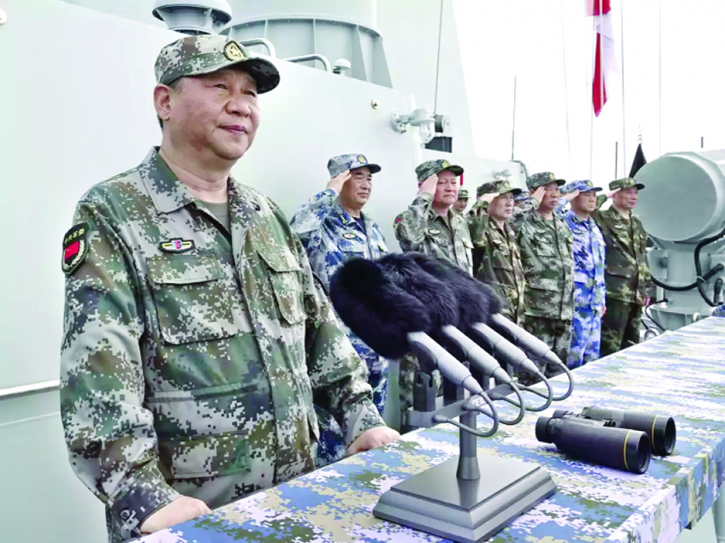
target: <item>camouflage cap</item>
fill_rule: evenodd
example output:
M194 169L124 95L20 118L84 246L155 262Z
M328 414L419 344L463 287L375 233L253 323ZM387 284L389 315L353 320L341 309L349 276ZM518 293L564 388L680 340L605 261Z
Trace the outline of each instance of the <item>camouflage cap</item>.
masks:
M365 155L359 154L345 154L343 155L335 156L328 161L327 167L331 177L333 178L346 170L350 170L362 167L368 167L371 174L377 173L382 169L379 165L369 163Z
M436 160L432 160L421 163L415 170L418 182L423 182L426 178L439 173L445 170L449 170L457 176L460 176L464 171L462 167L455 165L451 165L447 160L441 159Z
M532 191L539 187L544 186L552 182L556 182L558 186L564 185L565 181L561 179L557 179L553 173L549 172L542 172L534 174L527 179L527 187Z
M633 178L624 178L615 180L609 183L609 190L623 189L632 187L636 187L639 191L646 187L641 183L637 183Z
M488 182L479 186L477 190L477 196L479 197L485 194L503 194L511 192L515 196L521 193L521 189L512 187L507 179L503 179Z
M593 192L597 192L603 189L594 186L591 180L575 180L567 183L561 190L562 193L570 193L575 191L579 191L580 193Z
M458 199L469 199L468 189L462 189L458 191Z
M207 74L226 68L237 66L247 72L255 79L257 86L257 92L261 94L273 90L279 83L280 79L279 72L272 62L255 55L229 37L221 35L199 35L185 37L165 46L160 52L155 62L155 72L157 83L167 85L184 76L195 76Z

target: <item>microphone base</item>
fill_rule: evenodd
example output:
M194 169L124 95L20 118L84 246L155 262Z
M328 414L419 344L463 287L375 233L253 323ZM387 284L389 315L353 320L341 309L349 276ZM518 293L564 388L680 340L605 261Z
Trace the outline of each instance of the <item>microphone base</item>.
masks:
M522 513L532 508L555 492L556 487L549 474L538 465L479 453L478 460L481 471L480 480L464 480L456 476L459 463L457 456L397 484L382 495L373 511L373 516L458 542L471 543L483 542L509 524Z

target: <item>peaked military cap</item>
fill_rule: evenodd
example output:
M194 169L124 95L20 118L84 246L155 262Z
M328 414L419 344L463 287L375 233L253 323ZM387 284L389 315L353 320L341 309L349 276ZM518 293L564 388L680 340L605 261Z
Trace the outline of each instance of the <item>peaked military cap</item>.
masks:
M280 78L278 70L271 61L257 56L226 35L199 35L185 37L165 46L160 52L155 62L155 72L157 83L167 85L172 83L181 77L203 75L234 66L241 68L253 77L257 85L257 92L261 94L272 90L279 84Z
M457 176L460 176L464 171L462 167L455 165L451 165L447 160L441 159L436 160L432 160L421 163L415 170L418 182L423 182L426 178L439 173L444 170L449 170Z
M527 180L527 187L532 191L539 187L544 186L552 182L556 182L559 187L565 184L565 181L561 179L557 179L553 173L549 172L542 172L531 175Z
M517 188L511 187L509 181L505 179L490 181L479 186L477 190L477 196L479 197L485 194L503 194L512 192L515 197L523 191Z
M594 186L591 180L575 180L567 183L561 190L562 193L570 193L575 191L579 191L580 193L593 192L597 192L603 189Z
M458 193L458 199L469 199L468 189L460 189Z
M639 191L645 188L645 187L642 183L638 183L632 178L627 177L627 178L618 179L613 181L609 183L609 190L623 189L632 187L636 187Z
M365 155L359 154L345 154L333 157L328 162L327 167L331 177L333 178L346 170L350 170L362 167L368 167L372 175L382 170L379 165L369 163Z

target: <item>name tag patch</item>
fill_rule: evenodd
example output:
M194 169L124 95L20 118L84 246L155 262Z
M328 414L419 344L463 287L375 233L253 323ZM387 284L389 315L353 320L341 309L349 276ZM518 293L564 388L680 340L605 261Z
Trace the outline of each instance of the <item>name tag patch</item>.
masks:
M170 253L181 253L186 252L194 248L196 246L192 240L183 240L179 238L175 238L161 243L160 242L159 247L162 251Z

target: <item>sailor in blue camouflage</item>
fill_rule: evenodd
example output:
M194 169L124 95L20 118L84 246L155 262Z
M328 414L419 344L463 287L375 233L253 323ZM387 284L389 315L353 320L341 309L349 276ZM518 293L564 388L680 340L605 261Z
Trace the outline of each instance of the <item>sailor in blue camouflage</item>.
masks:
M264 195L235 181L228 172L251 145L259 123L258 92L272 89L279 80L272 62L255 59L231 38L216 35L183 38L163 49L158 61L154 105L163 126L162 146L151 150L139 166L92 187L77 204L73 226L63 240L62 267L66 281L64 327L61 355L60 409L71 466L83 483L105 504L109 541L117 543L180 521L313 470L318 428L314 405L329 412L339 422L353 453L363 441L382 443L396 433L384 426L365 378L366 368L338 326L329 300L312 274L304 249L279 208Z
M605 308L606 292L604 275L605 265L605 246L602 234L594 219L590 215L597 207L596 193L602 189L595 187L589 179L569 182L562 189L562 193L576 196L570 200L562 199L571 205L571 209L563 214L563 219L572 231L573 236L574 286L574 303L572 329L572 337L567 364L569 368L575 368L599 358L600 350L602 316Z
M299 208L290 222L293 232L297 234L306 250L313 271L328 290L331 277L345 262L352 258L378 259L388 252L383 233L379 227L362 209L369 197L372 187L372 176L381 170L379 165L369 163L364 155L356 153L342 155L331 158L327 165L331 180L326 188L312 197L309 202ZM373 401L382 416L387 388L388 361L376 353L338 319L340 328L345 331L353 346L368 367L368 382L373 390ZM316 463L319 467L343 458L346 450L344 436L335 419L323 413L318 413L321 434Z

